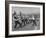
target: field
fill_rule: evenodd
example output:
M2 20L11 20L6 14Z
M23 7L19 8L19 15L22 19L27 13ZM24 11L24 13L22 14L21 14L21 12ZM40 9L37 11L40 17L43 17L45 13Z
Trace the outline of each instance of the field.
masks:
M17 25L17 28L14 28L15 25L13 23L13 29L11 30L16 31L21 31L32 30L39 30L40 28L40 21L41 20L37 21L36 22L37 25L33 25L33 23L27 24L23 27L22 28L18 26L20 25Z

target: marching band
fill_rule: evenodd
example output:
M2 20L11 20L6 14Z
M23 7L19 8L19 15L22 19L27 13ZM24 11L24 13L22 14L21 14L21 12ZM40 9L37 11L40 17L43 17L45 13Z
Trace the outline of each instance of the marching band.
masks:
M13 19L15 23L15 26L14 27L16 28L18 24L20 28L26 25L27 24L33 23L33 25L37 26L36 19L33 14L32 17L33 18L31 18L27 16L22 16L20 11L20 16L17 16L16 12L14 12L13 17L15 19Z

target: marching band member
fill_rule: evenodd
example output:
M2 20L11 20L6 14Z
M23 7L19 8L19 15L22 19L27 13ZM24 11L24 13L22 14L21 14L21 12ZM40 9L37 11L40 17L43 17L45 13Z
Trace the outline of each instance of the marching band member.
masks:
M33 21L32 19L33 23L34 26L34 23L36 27L37 23L36 25L36 18L35 20L34 16L32 16Z
M17 27L17 24L19 24L19 26L21 27L21 23L20 23L21 20L20 20L20 18L17 17L16 13L14 13L15 29ZM20 21L19 21L20 20Z

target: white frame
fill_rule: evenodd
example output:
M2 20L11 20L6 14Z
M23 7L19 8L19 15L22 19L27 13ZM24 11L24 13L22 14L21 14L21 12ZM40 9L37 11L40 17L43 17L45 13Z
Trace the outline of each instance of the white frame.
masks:
M18 4L9 4L9 35L16 35L27 34L32 34L39 33L43 33L43 6L41 5L30 5ZM11 9L12 11L12 6L16 7L14 6L21 7L39 7L40 9L40 30L36 30L28 31L12 31L12 13Z

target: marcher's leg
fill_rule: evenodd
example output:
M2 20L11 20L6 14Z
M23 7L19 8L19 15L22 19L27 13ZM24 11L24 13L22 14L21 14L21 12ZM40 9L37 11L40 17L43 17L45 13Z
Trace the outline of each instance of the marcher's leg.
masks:
M37 26L35 19L34 21L34 25Z
M15 29L17 26L17 22L15 22Z
M19 27L23 27L20 25L22 25L18 20L17 22L19 25Z

